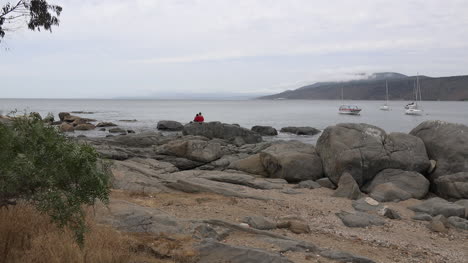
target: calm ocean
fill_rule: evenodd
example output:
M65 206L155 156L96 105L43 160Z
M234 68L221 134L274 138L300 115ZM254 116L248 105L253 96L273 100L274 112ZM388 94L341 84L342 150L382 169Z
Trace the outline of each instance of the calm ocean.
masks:
M366 123L378 126L389 132L408 132L424 120L440 120L468 125L468 102L427 101L422 103L424 111L424 116L409 116L404 114L404 106L409 102L401 101L389 101L392 111L384 111L378 110L383 101L345 101L344 104L354 104L359 106L363 109L360 116L350 116L338 114L338 108L342 101L306 100L238 100L229 101L203 100L106 100L84 99L0 99L0 114L6 114L13 110L32 112L38 112L43 116L50 112L57 116L59 112L82 111L93 112L93 114L74 114L76 115L96 119L100 121L110 121L135 131L156 130L156 125L159 120L174 120L184 123L191 121L197 112L202 112L206 121L220 121L226 123L236 123L249 129L255 125L268 125L279 129L286 126L311 126L322 130L328 126L343 122ZM295 139L314 144L319 136L298 136L286 134L281 134L274 139ZM78 132L74 134L86 134L90 136L104 136L105 132L92 131L90 132ZM136 122L120 122L127 119L136 119Z

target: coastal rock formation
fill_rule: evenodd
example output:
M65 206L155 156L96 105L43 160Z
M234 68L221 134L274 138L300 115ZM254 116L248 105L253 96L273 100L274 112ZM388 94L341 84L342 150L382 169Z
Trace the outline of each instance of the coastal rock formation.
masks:
M118 125L111 122L100 122L95 126L98 127L111 127L116 126Z
M468 127L464 125L460 124L449 123L441 121L425 121L412 130L410 134L421 138L425 145L429 158L438 161L435 170L430 175L430 180L433 181L440 176L454 174L460 172L468 172Z
M60 121L65 121L65 117L66 117L70 116L70 113L66 112L61 112L58 114Z
M59 126L59 130L62 132L73 132L74 130L74 129L73 125L69 124L65 122L64 122Z
M184 127L180 122L169 120L162 120L157 123L157 128L158 130L173 131L179 131L183 130L183 126Z
M210 162L220 158L222 156L221 145L217 143L211 141L195 140L175 140L154 149L157 153L162 154L176 156L185 158L190 160L197 161L204 163Z
M246 158L234 161L229 164L228 168L231 169L242 171L247 173L259 175L264 176L268 176L268 173L262 163L260 156L260 154L253 154L255 155L251 155Z
M77 130L93 130L97 127L95 125L88 123L83 123L85 124L80 124L75 126L74 129Z
M285 127L281 128L280 132L288 133L292 133L298 135L314 135L320 133L320 130L317 129L312 127L300 127L288 126L290 127Z
M286 180L289 182L297 182L307 180L316 180L323 177L323 172L322 163L313 146L296 141L290 141L274 144L267 148L260 153L260 160L269 177L276 178L281 178Z
M400 169L408 171L415 171L421 173L426 173L430 167L431 163L428 157L424 143L421 139L415 136L403 133L394 132L389 134L388 135L384 143L384 147L390 158L389 163L389 168Z
M396 201L400 201L412 198L421 199L426 195L429 189L429 181L422 175L416 172L411 172L395 169L385 169L377 174L373 180L369 184L364 187L364 191L368 192L373 198L381 202Z
M126 130L118 127L114 127L116 128L110 128L108 131L111 133L126 133Z
M351 174L359 185L362 186L373 179L376 174L382 170L389 168L400 169L409 171L414 170L421 172L426 171L430 164L424 146L417 137L413 136L394 133L388 136L385 131L375 126L366 124L344 123L328 127L324 131L318 140L317 145L317 151L323 162L325 175L329 177L332 182L337 183L342 173L347 172Z
M253 131L263 136L273 136L278 135L278 133L276 129L270 126L254 126L250 129Z
M468 199L468 172L460 172L455 174L445 175L441 176L434 180L434 184L438 195L445 198L464 199Z
M226 140L232 142L237 139L240 144L246 144L257 143L263 141L260 135L248 129L229 124L218 122L209 122L207 123L192 123L184 125L183 134L186 135L194 135L203 136L211 139L214 138L218 138Z

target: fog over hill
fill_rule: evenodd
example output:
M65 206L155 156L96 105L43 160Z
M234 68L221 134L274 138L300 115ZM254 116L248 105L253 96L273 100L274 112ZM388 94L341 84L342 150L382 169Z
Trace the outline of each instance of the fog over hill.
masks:
M374 73L365 79L339 82L319 82L292 90L287 91L272 95L260 97L258 99L291 99L330 100L341 99L341 89L343 89L344 99L351 100L385 100L385 88L386 82L388 83L390 100L414 100L414 87L417 77L415 76L407 76L399 73L389 72L383 72L381 73ZM468 100L468 75L459 76L441 77L434 78L426 76L419 76L422 96L422 100L451 100L455 101L464 100Z

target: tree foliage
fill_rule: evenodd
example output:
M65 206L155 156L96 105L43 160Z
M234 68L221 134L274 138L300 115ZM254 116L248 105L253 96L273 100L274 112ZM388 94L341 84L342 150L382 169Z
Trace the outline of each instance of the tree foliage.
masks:
M61 226L67 226L74 230L78 241L82 242L85 230L83 205L93 205L96 200L108 202L110 173L107 165L98 158L98 153L89 145L76 143L59 132L52 126L46 125L38 118L24 116L15 118L11 125L0 124L0 207L13 203L17 200L24 200L33 204L41 211L50 215L53 220Z
M21 26L25 23L30 30L41 30L41 28L51 31L53 26L59 26L59 17L62 11L62 6L48 4L46 0L20 0L12 3L8 2L0 9L0 39L4 37L6 32L13 30L17 27Z

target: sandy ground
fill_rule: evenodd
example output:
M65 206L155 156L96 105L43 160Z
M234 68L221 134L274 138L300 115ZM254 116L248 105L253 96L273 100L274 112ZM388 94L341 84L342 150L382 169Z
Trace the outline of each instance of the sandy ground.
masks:
M277 199L268 201L236 198L204 193L193 194L183 193L166 193L154 195L137 195L117 190L113 191L112 198L129 200L141 205L158 208L178 218L185 219L219 219L234 223L240 223L245 216L263 216L276 221L288 216L296 216L307 222L312 232L308 234L295 234L286 229L277 229L272 232L299 240L308 241L320 247L340 250L367 257L379 262L468 262L468 231L450 229L447 234L431 232L427 227L428 222L410 220L414 213L406 208L422 201L412 199L398 203L389 203L385 204L401 213L402 220L388 220L384 226L374 226L366 228L350 228L345 226L335 214L343 210L350 212L355 211L351 205L351 200L340 198L331 197L333 191L325 188L313 189L304 189L296 190L301 194L285 194L275 190L247 190L257 194L261 194ZM260 248L277 253L279 248L263 240L256 235L240 232L235 232L222 241L228 244ZM288 252L283 255L295 262L335 262L311 253Z

